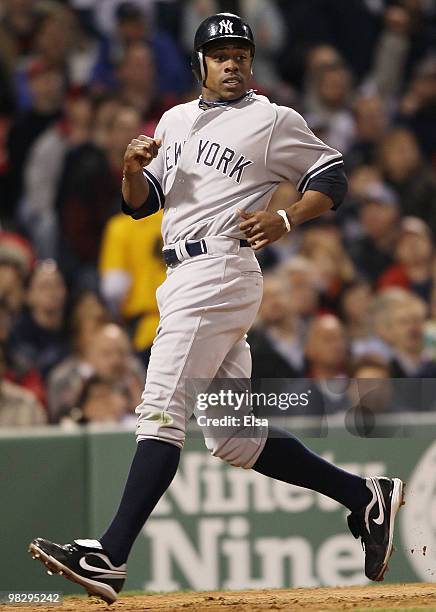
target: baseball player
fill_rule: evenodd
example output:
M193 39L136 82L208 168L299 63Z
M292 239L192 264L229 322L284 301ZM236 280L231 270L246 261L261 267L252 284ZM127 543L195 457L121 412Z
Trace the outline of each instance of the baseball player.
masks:
M164 209L162 228L167 277L157 291L160 322L152 350L141 404L137 408L137 447L118 510L108 530L98 539L77 539L63 546L38 537L29 545L31 554L43 562L52 573L60 573L111 604L124 584L127 557L139 532L176 473L192 406L185 382L189 380L250 379L251 361L246 335L256 315L262 295L262 276L254 253L304 222L339 206L347 190L341 154L315 137L299 114L291 109L275 105L249 88L255 47L251 28L236 15L223 13L208 17L199 27L195 36L192 68L202 87L201 99L177 106L163 115L153 138L140 135L128 145L124 160L123 211L137 220ZM309 450L292 434L254 419L239 418L220 431L203 418L206 445L213 455L237 467L254 470L287 483L315 490L336 500L352 511L347 520L354 537L361 538L365 551L365 574L371 580L382 581L393 546L394 519L403 501L403 482L397 478L362 478L334 466ZM278 183L292 181L303 195L300 201L276 213L265 209ZM207 411L212 417L222 413L222 405ZM241 408L244 417L250 416L250 405Z

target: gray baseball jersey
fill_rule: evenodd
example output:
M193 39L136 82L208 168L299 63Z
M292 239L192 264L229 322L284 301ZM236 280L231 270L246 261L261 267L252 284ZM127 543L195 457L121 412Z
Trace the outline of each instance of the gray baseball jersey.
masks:
M198 239L211 236L245 237L239 229L240 220L237 209L248 211L265 209L277 184L289 180L303 193L312 178L333 166L343 164L341 154L321 141L311 132L302 116L292 109L271 103L266 97L250 93L237 103L202 110L197 100L176 106L164 114L157 127L155 137L162 139L163 144L157 156L144 171L157 193L160 205L164 210L162 230L165 245L188 239Z
M240 242L246 237L239 229L240 218L237 209L251 211L265 208L277 184L291 180L303 193L308 185L323 188L319 178L343 163L341 155L314 136L301 116L291 109L271 104L267 98L250 93L241 100L204 109L195 101L175 107L164 115L157 128L155 135L163 141L158 156L143 170L150 184L150 195L142 209L126 211L136 219L164 206L163 229L164 244L177 254L177 264L168 268L166 282L156 291L161 321L152 349L142 401L138 408L137 439L155 438L183 447L186 423L195 408L195 399L187 386L188 380L205 381L205 390L212 379L242 381L251 377L251 355L245 336L255 318L262 296L262 275L253 250ZM208 447L213 454L235 465L248 468L253 466L264 446L268 431L267 423L252 422L251 405L247 404L229 428L214 427L214 418L223 415L224 405L208 410L209 420L200 423ZM191 258L185 241L200 239L205 248Z

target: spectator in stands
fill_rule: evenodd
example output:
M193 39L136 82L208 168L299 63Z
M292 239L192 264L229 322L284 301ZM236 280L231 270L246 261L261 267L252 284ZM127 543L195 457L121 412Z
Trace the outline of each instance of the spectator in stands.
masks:
M0 261L10 264L11 263L15 264L24 278L28 277L34 266L36 257L32 244L21 235L18 233L6 231L0 231Z
M191 89L193 85L193 79L188 64L172 38L165 33L153 27L147 14L138 2L121 2L114 8L115 24L115 30L104 46L94 73L94 80L102 83L109 87L114 87L116 79L112 68L125 61L125 56L131 47L144 47L148 49L151 57L151 63L157 68L153 73L153 89L156 96L180 95Z
M386 6L384 13L384 26L380 33L373 52L373 64L369 73L365 78L364 89L375 92L383 99L392 106L399 96L405 73L411 44L412 22L411 12L407 6Z
M351 169L363 165L372 165L377 162L378 146L386 131L388 126L388 117L385 103L379 96L362 96L355 101L353 109L355 128L355 133L353 137L353 143L346 155L347 168Z
M399 198L401 214L409 216L417 216L424 220L430 227L434 237L436 233L436 181L434 176L422 160L415 136L409 131L403 128L397 128L392 130L386 135L381 144L380 151L381 168L386 178L396 191Z
M61 403L71 407L77 399L83 387L83 378L89 375L90 367L87 361L87 353L90 341L94 338L96 332L105 325L109 324L111 320L110 315L100 297L94 292L85 290L76 296L74 300L70 303L68 312L69 332L71 351L65 359L51 371L48 381L49 405L51 413L57 413L58 409L57 404ZM58 399L55 394L61 395Z
M350 371L351 378L374 380L384 380L390 378L390 367L388 362L379 356L368 354L358 359L354 362Z
M50 418L55 422L69 413L72 408L76 407L85 382L93 375L97 375L110 382L120 384L128 395L128 408L131 413L139 402L144 382L144 371L140 363L132 354L129 339L124 330L115 324L109 323L99 327L93 332L85 345L83 357L77 356L62 363L51 375L48 386L48 395Z
M434 251L430 229L426 223L417 217L404 217L400 223L400 233L395 251L395 263L384 272L378 279L378 285L380 289L391 287L402 287L420 296L425 302L430 303L433 286Z
M378 184L382 183L381 173L377 166L362 165L357 167L348 173L348 191L343 203L335 213L333 222L339 227L346 247L348 252L355 241L360 239L363 233L360 218L361 206L362 200L366 199L366 194L369 186L375 183Z
M381 172L377 165L361 165L349 172L348 179L349 177L349 195L354 199L361 199L366 197L368 188L374 185L378 186L383 183ZM336 214L341 211L342 205L341 205Z
M20 353L10 340L11 332L13 325L13 318L11 313L5 303L0 301L0 343L3 342L7 350L7 366L3 377L10 382L30 392L42 406L46 407L46 391L44 381L40 373L33 364Z
M305 347L305 354L307 361L306 375L315 379L331 379L346 376L348 367L347 363L349 348L345 329L342 323L336 316L329 314L324 314L314 318L309 327Z
M155 76L157 83L156 88L160 95L176 94L181 95L191 89L193 85L193 79L188 64L175 43L167 33L157 30L151 24L146 14L139 5L134 2L121 2L116 9L116 35L113 39L112 59L116 61L122 59L127 52L129 48L139 43L149 45L153 62L156 67Z
M404 124L415 134L421 149L425 155L428 162L432 163L434 168L436 168L436 153L435 149L436 133L436 56L432 55L420 62L416 68L414 76L410 83L407 91L401 101L400 108L400 115L399 120Z
M367 337L353 339L351 343L351 350L353 357L357 360L365 357L369 355L387 362L389 362L392 356L392 348L390 343L389 330L389 319L390 305L397 302L401 303L404 297L404 291L401 289L394 288L382 291L373 296L368 311L369 318L368 319L369 328Z
M335 310L338 306L340 294L344 286L353 281L355 277L355 271L354 266L342 243L340 235L333 226L321 227L306 229L303 239L301 254L310 259L317 273L320 290L321 307L327 310Z
M306 378L311 378L315 380L310 389L310 401L303 414L315 414L319 415L340 412L345 410L347 406L344 402L344 393L348 387L349 346L345 328L339 319L331 314L324 314L313 319L309 326L305 345L306 367Z
M69 151L66 157L57 197L62 245L59 254L59 262L69 285L77 289L89 289L98 290L98 281L97 264L101 237L106 221L120 209L120 189L122 174L123 157L127 144L140 133L141 119L139 113L133 108L122 105L114 115L109 126L104 149L92 142L85 143Z
M129 415L129 399L124 388L116 383L96 375L92 375L85 383L77 403L77 407L73 408L68 416L62 419L62 424L71 419L81 424L96 423L117 423Z
M8 365L5 375L6 379L32 392L41 404L45 404L45 390L43 381L40 374L33 363L21 355L20 350L10 340L13 327L24 305L26 292L25 287L26 276L23 267L17 259L0 259L0 342L4 342L8 349Z
M104 0L103 4L101 0L70 0L70 4L82 11L90 11L90 19L101 34L111 39L115 37L117 26L117 10L119 6L125 2L125 0ZM139 7L147 20L154 24L153 19L154 15L153 6L156 0L134 0L135 7Z
M310 320L319 312L320 292L321 289L317 271L311 260L301 255L294 257L285 263L279 268L279 272L283 275L284 283L289 283L289 309L300 322L301 333L303 337Z
M95 88L92 77L94 66L99 56L100 43L97 38L91 35L90 31L83 28L76 13L69 7L58 2L37 2L36 6L37 10L37 18L32 49L32 56L51 68L63 74L66 82L70 88L90 87ZM17 103L20 109L28 109L31 104L31 96L28 70L26 65L22 66L18 64L15 68L15 84Z
M47 421L46 413L33 394L19 386L6 380L5 375L7 367L7 350L5 344L0 341L0 427L31 427L37 425L44 425Z
M7 0L2 7L2 13L0 16L0 56L5 59L10 71L12 71L15 64L24 58L30 56L33 51L34 41L38 18L35 0Z
M68 350L64 318L66 295L66 288L61 274L54 260L46 260L37 265L30 278L26 301L27 307L16 320L12 332L10 341L16 353L31 367L36 367L45 379L51 369L64 358Z
M58 249L58 223L56 207L56 192L67 153L89 141L92 117L92 104L90 98L84 95L69 95L64 101L63 115L61 119L42 133L36 140L30 150L24 170L24 187L19 213L22 225L32 240L39 258L56 258Z
M292 378L302 376L304 371L304 359L303 350L299 334L298 319L290 308L290 290L289 285L283 282L283 277L273 273L265 275L263 296L259 311L259 322L249 335L249 342L252 352L252 376L254 380L264 378Z
M353 237L348 243L348 251L359 273L371 282L375 284L380 274L392 264L394 251L398 236L399 212L396 194L390 189L381 183L373 183L368 185L361 195L359 217L363 235L357 239Z
M353 118L350 109L351 104L352 78L350 72L342 62L324 67L317 76L313 93L313 109L307 112L307 122L316 132L320 132L324 140L331 146L343 153L348 151L352 143L354 131Z
M53 66L58 66L65 72L70 87L75 88L89 87L94 91L94 74L97 63L101 55L101 43L98 37L90 29L83 26L77 14L67 4L53 3L39 9L42 15L36 36L35 47L35 52L39 55L48 63Z
M70 334L70 343L72 350L69 356L69 359L79 358L80 361L84 356L90 339L100 327L111 322L111 316L106 305L101 296L93 291L85 290L80 293L70 302L68 314L68 318Z
M161 228L162 214L156 214L136 222L126 215L120 213L109 220L103 234L99 266L101 282L101 292L115 317L123 319L133 340L134 347L147 365L151 347L160 318L155 295L157 289L165 279L165 266L163 262Z
M312 113L316 113L319 108L319 104L317 91L318 87L318 82L321 75L326 69L343 65L343 59L337 49L327 44L319 44L311 47L305 54L305 66L304 75L305 81L303 85L302 96L302 101L305 112Z
M0 299L4 304L6 306L12 317L16 317L23 307L25 298L25 278L21 266L13 259L0 259Z
M346 414L345 421L348 431L366 437L383 437L387 435L383 430L383 421L379 419L388 413L401 410L404 406L401 402L401 393L390 378L390 370L389 363L377 356L367 355L357 360L352 366L350 372L352 380L348 389L348 394L351 400L351 405Z
M7 140L7 149L9 170L7 178L7 191L5 205L10 216L14 216L22 194L23 171L26 163L31 145L46 129L60 118L63 92L64 92L64 75L60 70L45 63L39 59L35 59L28 68L29 82L32 100L31 107L17 116L11 126Z
M436 378L436 363L429 358L425 352L424 335L424 328L427 310L425 302L420 298L405 290L397 289L399 299L389 302L386 314L388 323L387 336L391 345L393 353L390 364L392 378Z
M105 149L110 145L109 138L109 133L118 112L123 105L116 95L104 95L94 100L94 119L91 134L91 139L94 144L100 148Z
M341 295L340 304L340 313L342 321L346 327L348 337L351 343L358 339L363 339L369 337L369 311L373 293L372 295L371 285L365 280L358 279L345 287Z
M138 42L131 45L127 48L121 60L117 70L118 82L118 96L123 103L136 109L146 124L146 131L152 135L163 112L175 103L175 99L162 96L156 86L156 67L151 48L147 43Z

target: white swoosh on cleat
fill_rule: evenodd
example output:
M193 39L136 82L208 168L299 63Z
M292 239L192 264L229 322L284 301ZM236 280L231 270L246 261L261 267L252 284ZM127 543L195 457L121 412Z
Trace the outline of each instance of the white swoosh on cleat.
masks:
M378 483L375 479L372 481L375 489L379 506L379 515L377 518L373 518L374 523L379 524L377 525L382 525L382 524L384 520L384 502L383 497Z
M88 571L97 572L101 574L116 574L120 577L125 576L126 572L122 570L118 570L114 568L108 568L96 567L88 564L85 557L81 557L79 561L80 567ZM94 556L100 556L98 553ZM107 560L102 557L105 562Z

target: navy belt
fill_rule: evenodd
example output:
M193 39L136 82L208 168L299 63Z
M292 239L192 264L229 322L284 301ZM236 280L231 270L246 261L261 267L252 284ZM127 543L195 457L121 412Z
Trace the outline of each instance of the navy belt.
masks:
M207 253L207 246L206 241L203 239L198 241L186 243L186 250L191 258L196 256ZM173 248L163 250L163 257L165 262L168 266L172 266L182 261L177 257L176 250ZM240 247L248 247L250 246L247 240L239 240Z

